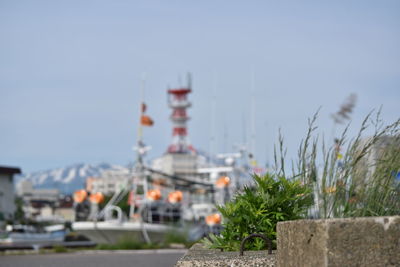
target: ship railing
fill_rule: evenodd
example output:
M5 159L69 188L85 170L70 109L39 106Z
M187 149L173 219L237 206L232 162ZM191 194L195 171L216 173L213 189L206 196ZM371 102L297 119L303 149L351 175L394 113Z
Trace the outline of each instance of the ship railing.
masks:
M115 207L115 204L119 202L120 202L127 192L127 190L125 189L120 189L120 190L116 192L105 206L101 211L97 214L96 219L100 219L106 216L105 215L105 214L111 206Z
M124 214L121 208L117 206L113 205L109 205L111 206L108 206L104 214L104 217L106 221L110 221L115 219L114 217L114 210L117 214L117 218L116 219L118 222L122 222L122 221L126 220L126 216L124 216Z
M161 224L166 223L176 223L182 220L182 214L181 207L178 203L177 205L161 203L156 203L148 203L142 207L140 213L142 218L144 222Z

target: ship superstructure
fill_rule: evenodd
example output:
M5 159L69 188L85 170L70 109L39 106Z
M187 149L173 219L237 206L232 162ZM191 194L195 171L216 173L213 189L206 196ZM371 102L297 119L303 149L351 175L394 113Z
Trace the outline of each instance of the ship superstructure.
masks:
M188 136L188 130L187 123L190 118L188 117L187 110L191 105L191 103L188 98L188 94L192 92L191 85L190 76L188 77L188 86L175 89L170 89L167 91L168 101L168 105L172 112L170 119L172 123L172 142L168 147L166 153L160 157L153 160L152 167L154 169L170 175L176 175L187 178L196 179L197 175L197 172L199 156L193 146L190 144Z
M191 144L189 140L187 123L189 119L187 109L191 107L191 103L189 100L188 95L192 92L190 75L188 78L188 82L187 86L173 89L168 89L167 93L168 105L171 111L170 119L172 123L172 142L167 148L166 153L152 161L151 168L155 171L152 176L156 179L167 179L170 183L174 184L175 189L183 190L183 199L182 204L184 209L194 202L199 202L195 199L202 199L200 200L212 202L213 186L209 179L204 179L204 176L200 175L198 171L199 167L205 164L207 160L203 155L199 154ZM184 182L180 181L180 177L187 180Z
M191 88L190 77L189 82L187 87L180 88L176 89L168 89L168 101L169 107L173 110L170 118L173 124L173 128L172 135L173 135L172 144L168 148L167 153L180 153L185 154L192 153L196 153L195 149L190 144L188 140L187 122L189 118L187 114L187 110L191 105L188 99L188 94L192 92Z

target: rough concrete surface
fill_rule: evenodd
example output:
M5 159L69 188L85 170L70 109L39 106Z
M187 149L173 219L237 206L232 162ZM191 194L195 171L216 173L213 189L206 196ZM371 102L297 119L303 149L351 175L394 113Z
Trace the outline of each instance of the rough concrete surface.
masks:
M327 266L331 267L336 266L400 266L400 216L393 216L391 217L373 217L315 220L303 220L282 222L278 223L277 230L277 263L279 267L294 266Z
M214 267L237 266L235 267L244 266L260 266L272 267L276 266L275 261L275 250L272 255L268 255L268 253L266 250L260 251L245 251L243 256L239 256L239 252L221 252L220 250L210 249L206 249L201 243L197 243L192 246L188 252L177 262L176 267Z

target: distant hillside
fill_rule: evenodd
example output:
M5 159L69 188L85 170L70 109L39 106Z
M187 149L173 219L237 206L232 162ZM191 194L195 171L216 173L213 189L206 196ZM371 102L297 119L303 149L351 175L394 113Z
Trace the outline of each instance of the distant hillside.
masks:
M116 165L112 165L107 163L93 164L86 164L80 163L61 168L36 172L25 174L19 175L16 180L16 184L17 183L22 180L26 179L31 180L35 188L55 188L59 189L61 193L68 194L72 193L75 191L84 187L86 178L92 176L96 177L100 175L102 171L109 170L122 171L126 169L126 167Z

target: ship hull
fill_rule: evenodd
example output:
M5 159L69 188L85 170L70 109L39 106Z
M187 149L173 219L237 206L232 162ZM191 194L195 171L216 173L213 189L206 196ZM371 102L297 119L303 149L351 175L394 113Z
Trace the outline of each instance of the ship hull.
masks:
M7 238L0 239L0 244L34 244L39 244L37 245L43 244L56 243L60 243L64 241L64 239L65 233L55 235L53 234L14 234Z
M33 226L27 225L15 225L13 229L19 231L10 231L6 233L5 237L0 238L0 245L19 245L23 244L30 245L36 245L54 243L60 243L64 241L66 233L67 233L63 225L54 225L45 227L45 232L38 232Z
M73 229L80 234L84 235L92 241L98 244L114 244L124 240L136 241L140 244L146 242L146 233L151 243L160 243L164 241L168 233L179 231L179 228L172 226L160 224L154 224L135 222L115 222L104 221L100 222L77 222L73 223Z

